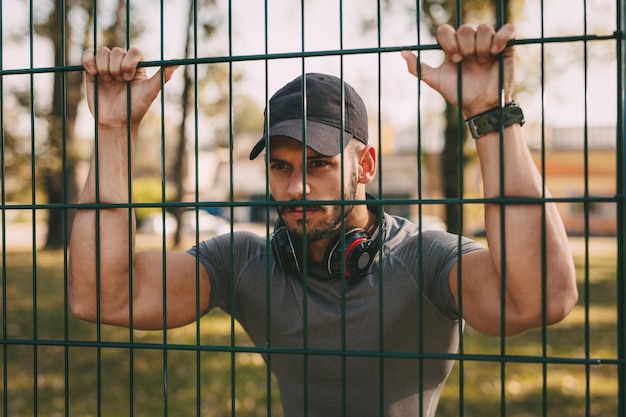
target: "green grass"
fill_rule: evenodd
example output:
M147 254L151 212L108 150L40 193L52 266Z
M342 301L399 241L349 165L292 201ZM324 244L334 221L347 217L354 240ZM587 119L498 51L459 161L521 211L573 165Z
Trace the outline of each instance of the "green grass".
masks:
M234 405L237 416L281 415L278 389L259 355L245 351L232 353L228 346L250 346L249 338L225 315L215 311L195 325L166 332L144 332L80 322L67 312L63 252L10 251L6 252L3 290L1 362L1 415L14 417L29 416L231 416ZM464 332L462 352L471 356L457 363L442 395L438 416L525 416L549 415L568 416L609 416L617 414L617 377L615 364L586 365L582 359L616 360L616 257L610 253L592 256L588 269L589 293L584 290L585 273L582 258L577 258L580 293L579 305L566 320L545 330L537 329L505 340L481 335L469 328ZM497 357L503 351L517 360L502 364ZM585 321L585 302L589 303L589 322Z

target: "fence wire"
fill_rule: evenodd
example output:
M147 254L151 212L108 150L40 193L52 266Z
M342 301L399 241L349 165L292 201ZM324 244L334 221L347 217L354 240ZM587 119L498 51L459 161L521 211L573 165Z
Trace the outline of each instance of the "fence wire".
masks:
M426 383L425 362L453 360L455 363L444 387L436 416L626 416L626 137L624 131L624 1L587 0L563 3L561 10L544 1L442 2L434 15L430 2L270 2L250 6L231 1L5 1L0 3L2 416L281 416L284 413L277 381L271 368L282 360L296 356L303 367L302 415L317 415L306 406L316 400L306 376L320 364L338 361L341 374L335 382L343 400L333 415L352 415L347 400L355 392L348 372L353 361L372 365L372 375L384 375L387 365L408 359L420 361L418 381ZM338 300L340 346L321 347L308 329L309 293L302 291L302 336L297 349L273 345L272 323L276 318L267 307L265 345L256 347L235 318L217 309L187 326L155 332L100 324L100 291L95 299L96 323L80 321L70 311L69 268L71 226L76 210L95 210L96 245L92 263L101 272L101 213L120 208L138 219L136 237L129 226L128 242L136 242L137 250L186 250L210 238L247 230L264 237L270 249L277 207L269 189L270 163L248 160L249 150L263 133L263 111L274 91L295 76L312 71L332 72L343 81L360 86L370 114L370 140L378 150L378 173L368 190L388 213L409 218L422 228L454 229L485 243L482 205L556 202L570 238L580 298L572 313L563 322L511 337L484 336L468 327L459 330L459 348L455 354L431 353L426 347L428 336L419 331L419 349L411 353L386 349L383 326L376 328L379 346L373 350L352 349L345 299ZM432 19L487 20L501 26L510 5L519 34L515 41L519 87L515 99L525 108L524 132L545 186L553 192L538 199L482 198L476 149L467 134L461 111L442 117L444 105L422 84L405 74L400 50L415 49L423 59L436 61L442 57L430 31ZM84 99L82 51L104 45L144 49L144 61L139 65L150 72L172 65L180 66L143 121L133 167L128 157L128 204L101 200L98 181L95 203L77 203L94 152L96 178L109 174L98 165L100 115L97 105L91 118ZM387 298L381 285L378 300L378 323L382 323ZM195 265L196 292L200 294L202 262ZM267 306L276 306L268 281L264 297ZM228 296L235 311L239 300L234 284ZM134 243L125 248L130 264L135 256ZM270 258L258 276L271 276ZM128 273L128 292L134 292L132 270ZM540 259L545 282L549 259ZM383 400L371 415L384 415ZM203 308L199 297L194 302L198 317ZM413 415L427 415L424 403ZM416 321L427 317L421 304ZM342 214L350 201L338 201ZM98 286L109 277L97 273ZM305 255L303 269L313 267ZM385 378L376 381L385 393ZM415 257L423 258L421 243ZM444 156L456 155L453 165Z

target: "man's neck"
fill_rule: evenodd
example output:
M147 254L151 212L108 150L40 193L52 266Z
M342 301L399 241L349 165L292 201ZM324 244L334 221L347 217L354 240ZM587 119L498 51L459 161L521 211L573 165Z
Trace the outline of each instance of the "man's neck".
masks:
M360 204L355 206L350 215L344 220L345 226L343 229L341 223L335 232L327 237L318 241L308 243L308 256L311 261L316 262L324 262L324 258L329 245L333 243L342 230L349 230L355 228L360 228L371 234L376 230L377 220L376 214L368 209L366 205Z

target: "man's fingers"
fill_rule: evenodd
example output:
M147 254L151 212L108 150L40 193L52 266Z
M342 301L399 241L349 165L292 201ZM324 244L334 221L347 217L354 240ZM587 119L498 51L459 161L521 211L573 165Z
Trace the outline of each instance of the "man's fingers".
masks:
M81 59L81 62L86 72L91 75L95 75L97 73L97 69L95 63L95 54L93 49L88 49L83 52Z
M401 55L404 59L405 60L407 65L407 69L409 73L415 76L418 76L417 69L418 64L418 60L417 56L410 51L406 50L402 50L404 51L401 51Z
M168 82L171 78L173 74L179 66L167 66L156 72L150 79L150 89L158 93L162 86L162 82L164 84ZM163 74L163 80L161 77L161 71Z
M95 56L95 60L96 72L99 77L106 81L112 80L112 77L109 68L110 49L106 47L99 47L96 52Z
M425 63L420 61L419 57L410 51L404 50L400 52L407 64L407 68L408 72L417 77L431 87L436 88L436 70L432 67Z
M174 66L170 66L164 67L163 71L164 75L164 82L168 82L171 78L173 74L179 67L178 65Z
M123 49L118 47L114 47L114 48L110 50L109 59L108 70L112 77L119 81L123 81L124 79L122 72L122 63L125 58L126 53Z
M462 58L474 58L476 55L477 40L476 39L476 32L472 26L465 24L458 28L455 38L458 46L458 50Z
M477 60L482 63L486 62L492 54L492 45L495 33L495 31L491 25L486 24L482 24L477 27L475 38L475 55Z
M94 55L93 50L86 50L82 56L82 63L89 75L97 75L105 81L111 81L114 79L118 81L131 81L138 75L145 77L145 71L138 70L138 63L143 59L143 55L140 49L132 47L127 51L118 47L111 49L103 46L98 48Z
M438 42L446 54L449 59L456 63L462 61L463 57L457 39L457 32L451 25L445 24L438 27L436 36Z
M408 72L417 77L427 82L430 75L433 70L433 68L427 64L421 62L418 56L412 52L408 50L404 50L400 52L406 63Z
M512 24L506 23L497 33L489 24L481 24L475 30L471 25L465 24L460 27L456 31L451 25L441 25L437 31L437 40L449 59L453 62L457 63L461 62L464 58L475 58L481 61L488 59L489 55L496 55L502 52L506 48L509 41L515 38L515 29Z
M125 54L123 61L122 59L121 68L122 76L125 81L131 81L138 72L140 76L145 76L145 70L139 70L138 65L143 59L143 54L140 49L135 47L131 47Z
M513 24L507 23L498 30L495 34L493 38L491 50L491 54L498 54L504 50L507 46L508 42L516 38L516 30Z

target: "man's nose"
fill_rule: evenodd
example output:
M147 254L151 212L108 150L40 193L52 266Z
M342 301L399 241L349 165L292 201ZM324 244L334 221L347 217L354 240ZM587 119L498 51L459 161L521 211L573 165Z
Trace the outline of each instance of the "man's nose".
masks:
M305 182L304 178L301 171L294 170L291 175L287 191L291 199L302 199L306 195L310 194L310 188L307 182Z

